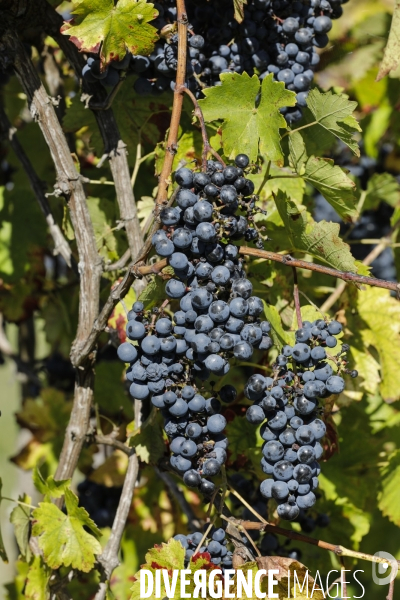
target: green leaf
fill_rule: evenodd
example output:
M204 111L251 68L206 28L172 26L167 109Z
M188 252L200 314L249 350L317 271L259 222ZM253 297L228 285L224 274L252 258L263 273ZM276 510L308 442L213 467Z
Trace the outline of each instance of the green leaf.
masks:
M18 504L12 511L10 517L10 521L14 527L14 534L21 554L29 563L31 556L31 552L29 546L30 519L31 509L26 506ZM31 499L28 495L19 496L19 500L27 504L31 504Z
M394 4L394 9L391 26L387 43L384 53L383 59L380 65L379 71L376 79L378 81L390 73L397 70L399 64L400 48L400 2L397 0Z
M57 481L50 475L45 481L37 466L33 470L32 479L35 486L38 491L45 496L49 498L59 498L63 496L66 489L70 487L71 480L61 480Z
M32 534L38 537L39 546L43 552L45 562L51 569L57 569L62 566L80 570L87 573L93 568L96 561L95 555L100 554L101 546L96 538L100 537L101 533L84 508L78 506L78 498L69 488L65 492L65 502L67 513L66 515L52 503L44 502L40 503L38 508L33 511L34 524ZM89 528L94 535L85 531L84 527Z
M358 156L360 155L358 145L353 136L355 132L360 132L361 128L353 115L353 113L357 106L357 102L349 101L347 94L338 94L331 91L322 94L317 88L313 88L310 92L307 98L307 107L313 115L315 124L309 134L317 139L321 134L321 130L331 135L337 137L341 140Z
M126 53L148 55L154 50L154 45L158 38L157 31L149 22L156 18L158 13L153 4L140 0L119 0L116 5L113 0L75 0L72 12L75 18L72 23L65 22L61 32L72 37L71 41L83 52L99 52L103 65L107 64L112 61L122 60Z
M357 272L355 260L350 251L349 246L342 241L339 235L339 224L323 221L316 223L304 207L298 206L283 193L278 193L275 200L277 208L285 226L286 232L289 238L291 246L295 250L307 253L324 262L333 268L345 271Z
M358 293L356 307L356 314L349 320L348 327L359 334L365 349L375 349L379 355L380 369L380 391L384 400L388 402L392 402L400 398L400 391L398 383L398 374L400 370L400 305L397 300L390 295L390 291L377 288L369 288Z
M35 556L27 574L25 596L27 600L49 600L50 596L49 586L48 585L51 573L50 569L44 564L40 556Z
M0 526L0 558L4 561L2 562L8 563L8 558L4 544L2 537L1 528ZM2 480L0 477L0 504L1 506L2 494Z
M204 89L205 99L199 101L206 122L223 120L222 129L222 141L225 155L230 158L234 158L240 152L247 154L252 162L256 162L259 152L267 160L283 165L283 155L281 147L279 129L287 129L287 124L279 109L285 106L293 106L295 102L295 94L287 90L282 82L275 82L272 75L265 77L261 85L257 75L250 76L245 73L241 75L234 73L225 73L220 75L222 85Z
M231 455L231 460L234 462L239 455L245 455L250 448L256 447L257 443L257 439L256 428L245 419L243 417L237 416L234 420L229 422L226 427L227 435L229 442L229 448Z
M266 318L271 324L271 336L273 340L275 345L280 348L286 345L293 345L295 342L295 337L293 332L288 332L284 330L282 326L282 322L278 311L276 307L268 304L263 300L264 307L264 311Z
M365 200L363 204L363 210L377 209L380 203L385 202L394 207L400 204L400 187L399 183L395 177L388 173L375 173L368 181Z
M150 309L161 301L162 301L166 298L165 289L165 282L163 278L156 274L147 286L139 296L139 300L143 302L146 310ZM174 273L172 267L166 267L163 271L163 273L172 274Z
M356 198L354 194L356 185L339 166L335 166L332 160L313 156L307 157L306 148L301 133L294 133L290 137L289 143L291 160L296 171L300 175L320 192L344 220L350 220L356 216Z
M381 470L382 475L381 484L382 488L378 498L378 505L384 516L388 516L389 520L398 526L400 526L400 504L398 501L400 482L400 450L396 450L390 457L389 462Z

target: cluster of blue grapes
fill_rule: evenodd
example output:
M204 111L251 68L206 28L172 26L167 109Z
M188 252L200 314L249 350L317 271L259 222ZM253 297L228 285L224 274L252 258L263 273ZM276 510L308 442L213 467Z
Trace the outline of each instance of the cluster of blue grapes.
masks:
M111 527L113 523L120 499L122 487L107 487L86 479L77 486L80 506L85 508L98 527Z
M236 397L235 387L227 385L209 399L199 393L198 384L214 375L222 377L230 370L230 359L248 360L256 349L271 348L270 323L259 318L264 309L261 299L252 294L252 284L247 278L236 246L228 242L236 240L262 241L257 230L248 225L258 210L255 205L254 186L245 176L250 159L244 154L236 156L235 165L223 167L217 162L208 160L206 172L194 172L187 168L180 168L174 176L180 188L176 198L176 206L162 208L160 215L161 227L151 239L157 254L167 259L175 274L165 285L166 295L173 301L180 302L172 317L157 309L152 319L145 313L142 302L136 302L128 315L127 337L137 345L126 342L119 347L118 354L123 361L130 364L125 377L130 381L130 394L137 399L144 400L150 397L153 405L160 409L165 419L165 430L171 441L171 465L190 487L199 487L206 496L214 491L214 484L205 478L217 475L226 459L227 439L223 434L226 424L217 395L224 402L232 402ZM239 208L246 216L236 215Z
M334 357L328 352L337 345L336 336L342 332L342 325L336 321L327 322L320 319L312 323L307 321L295 333L296 343L293 347L286 345L276 359L272 378L257 374L250 377L245 387L245 396L255 403L247 409L246 418L254 425L262 425L260 433L264 441L261 464L263 472L271 477L261 483L260 490L263 497L267 499L273 498L278 502L277 512L281 518L291 520L298 518L301 509L309 509L315 504L320 468L318 461L324 452L320 441L326 433L326 427L321 418L324 409L318 405L319 400L334 394L340 394L346 386L341 374L345 372L356 378L358 371L349 371L346 356L350 346L345 343ZM331 367L330 361L334 364L335 370Z
M210 555L210 561L215 565L219 567L223 570L232 568L232 552L228 550L227 546L226 531L222 528L216 528L213 526L207 535L207 537L198 551L198 554L207 553ZM187 535L179 534L173 538L180 542L185 550L185 566L188 566L190 560L203 537L203 532L195 532Z
M151 65L149 57L138 55L133 55L129 52L120 60L114 60L102 70L101 66L101 62L98 55L88 56L85 65L82 70L82 78L91 83L98 81L106 87L113 87L119 83L122 71L130 75L139 75L146 71Z
M192 34L189 38L187 73L187 86L200 98L203 88L220 84L219 74L229 72L258 74L261 80L271 73L276 80L284 82L287 88L297 93L297 107L293 109L282 109L288 122L293 123L301 118L301 107L306 105L306 98L313 79L313 72L320 59L317 50L328 45L328 33L332 27L332 20L340 17L343 11L342 6L347 0L251 0L244 6L244 21L239 24L234 18L232 0L214 0L206 4L188 0L186 7L190 23L189 29ZM150 57L149 68L143 72L134 85L138 93L157 93L174 86L177 63L177 35L163 35L176 21L176 7L172 0L155 3L159 16L153 23L167 41L159 41Z

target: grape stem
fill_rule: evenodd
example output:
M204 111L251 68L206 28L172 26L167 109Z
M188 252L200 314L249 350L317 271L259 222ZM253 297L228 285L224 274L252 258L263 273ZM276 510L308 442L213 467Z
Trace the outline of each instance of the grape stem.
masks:
M290 539L303 542L332 552L336 555L340 557L348 556L349 557L376 563L388 564L387 559L377 556L351 550L342 546L329 543L322 540L314 539L292 530L288 530L268 522L254 522L231 518L232 522L239 525L248 530L268 531L276 535L281 535ZM400 567L400 561L397 562Z
M194 115L198 118L201 130L202 138L203 142L202 163L202 170L206 172L207 164L207 156L210 152L220 163L224 168L227 167L225 163L217 152L210 145L206 128L204 117L202 111L198 102L193 93L187 88L183 86L182 91L188 95L192 102L194 106Z
M297 318L298 328L299 329L301 329L303 325L302 321L301 310L299 294L298 280L297 275L297 271L295 267L292 267L293 274L294 280L294 285L293 292L295 308Z
M272 261L293 268L295 267L321 273L330 276L349 282L353 282L357 284L362 284L391 290L396 292L398 297L400 294L400 284L398 283L367 276L360 275L350 272L345 272L306 261L294 258L291 256L258 249L245 246L239 247L239 254L245 256L252 256ZM151 265L137 267L135 270L138 275L158 274L166 267L168 263L167 259L163 259Z
M390 581L389 587L388 596L387 594L386 600L393 600L394 592L394 578Z
M159 179L158 190L156 200L156 216L167 199L167 193L170 181L173 163L177 148L179 126L182 112L183 102L183 95L186 73L187 51L187 36L188 22L184 0L176 0L177 12L178 44L177 69L172 110L169 132L166 145L166 150L163 164Z
M236 523L230 518L222 514L220 519L224 520L234 526L239 532L243 532L246 537L249 541L254 549L257 555L261 557L261 554L251 537L243 525L239 525Z

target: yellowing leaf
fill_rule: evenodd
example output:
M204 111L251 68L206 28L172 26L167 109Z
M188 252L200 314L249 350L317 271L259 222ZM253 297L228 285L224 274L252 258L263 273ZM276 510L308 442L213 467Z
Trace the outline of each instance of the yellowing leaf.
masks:
M32 534L38 537L39 546L43 552L45 562L51 569L57 569L62 566L69 567L83 571L88 572L93 568L96 560L95 556L101 552L101 546L97 539L101 533L84 508L78 506L78 498L73 492L67 489L65 495L66 515L53 504L48 502L41 502L38 508L33 511L34 524ZM85 526L92 531L93 535L84 530Z
M396 0L394 7L394 11L389 36L387 44L384 52L384 56L377 77L377 81L378 81L390 73L396 70L399 64L400 50L400 1Z
M206 122L222 120L222 142L225 156L233 158L240 152L245 153L249 156L251 161L256 161L259 153L267 160L283 165L283 156L280 141L279 129L287 129L287 124L279 109L285 106L293 106L295 102L295 94L287 90L282 82L275 82L272 75L265 77L260 85L257 75L250 76L245 73L241 75L234 73L223 73L220 77L222 85L204 89L205 99L199 101Z
M50 597L50 592L48 584L51 573L49 568L44 564L40 556L35 556L32 563L29 568L26 581L25 596L26 600L48 600Z
M45 496L53 498L59 498L63 496L66 489L70 486L71 480L62 480L56 481L53 476L49 476L45 481L36 465L35 466L32 477L34 485L39 492Z
M350 321L350 327L357 330L366 348L373 347L378 352L381 371L381 379L380 390L383 398L388 402L392 402L400 398L400 390L398 382L398 376L400 369L400 303L390 295L388 290L377 288L368 288L367 290L359 292L357 302L357 312L354 321Z
M280 215L284 223L289 240L292 248L299 251L307 253L324 262L334 268L345 271L357 272L355 261L347 244L343 242L339 236L339 224L324 222L326 221L315 222L305 208L297 206L293 201L289 199L282 193L278 193L276 197L276 205Z
M400 481L400 451L396 450L391 456L389 462L382 470L382 479L381 481L382 489L378 497L379 503L378 505L384 516L386 516L394 523L398 526L400 526L400 504L398 500Z
M75 17L72 23L65 22L61 32L72 37L71 41L83 52L97 52L100 48L100 54L103 65L113 61L122 60L126 53L147 55L151 53L158 37L156 29L148 23L156 18L158 13L153 4L140 0L120 0L115 4L113 0L75 0L72 13Z

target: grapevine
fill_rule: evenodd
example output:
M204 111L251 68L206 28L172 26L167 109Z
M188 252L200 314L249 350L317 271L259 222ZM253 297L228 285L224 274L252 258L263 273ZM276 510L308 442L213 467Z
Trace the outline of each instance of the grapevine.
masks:
M11 459L0 480L0 511L11 522L0 533L0 558L11 567L4 578L6 599L138 600L142 595L142 575L154 575L156 597L170 597L168 586L197 585L199 574L239 596L244 576L276 568L280 598L296 597L295 570L303 599L318 585L321 596L337 587L336 597L359 597L357 584L374 597L367 564L387 570L388 600L393 600L399 519L398 372L400 366L399 251L400 199L396 71L399 7L395 8L390 32L388 7L377 0L383 14L364 11L363 0L170 0L71 0L37 0L36 4L3 2L0 43L0 379L6 400L0 419L3 456ZM17 468L30 472L32 484L19 477L17 491L11 479ZM14 421L25 433L17 440L13 432ZM269 575L260 585L270 596Z

